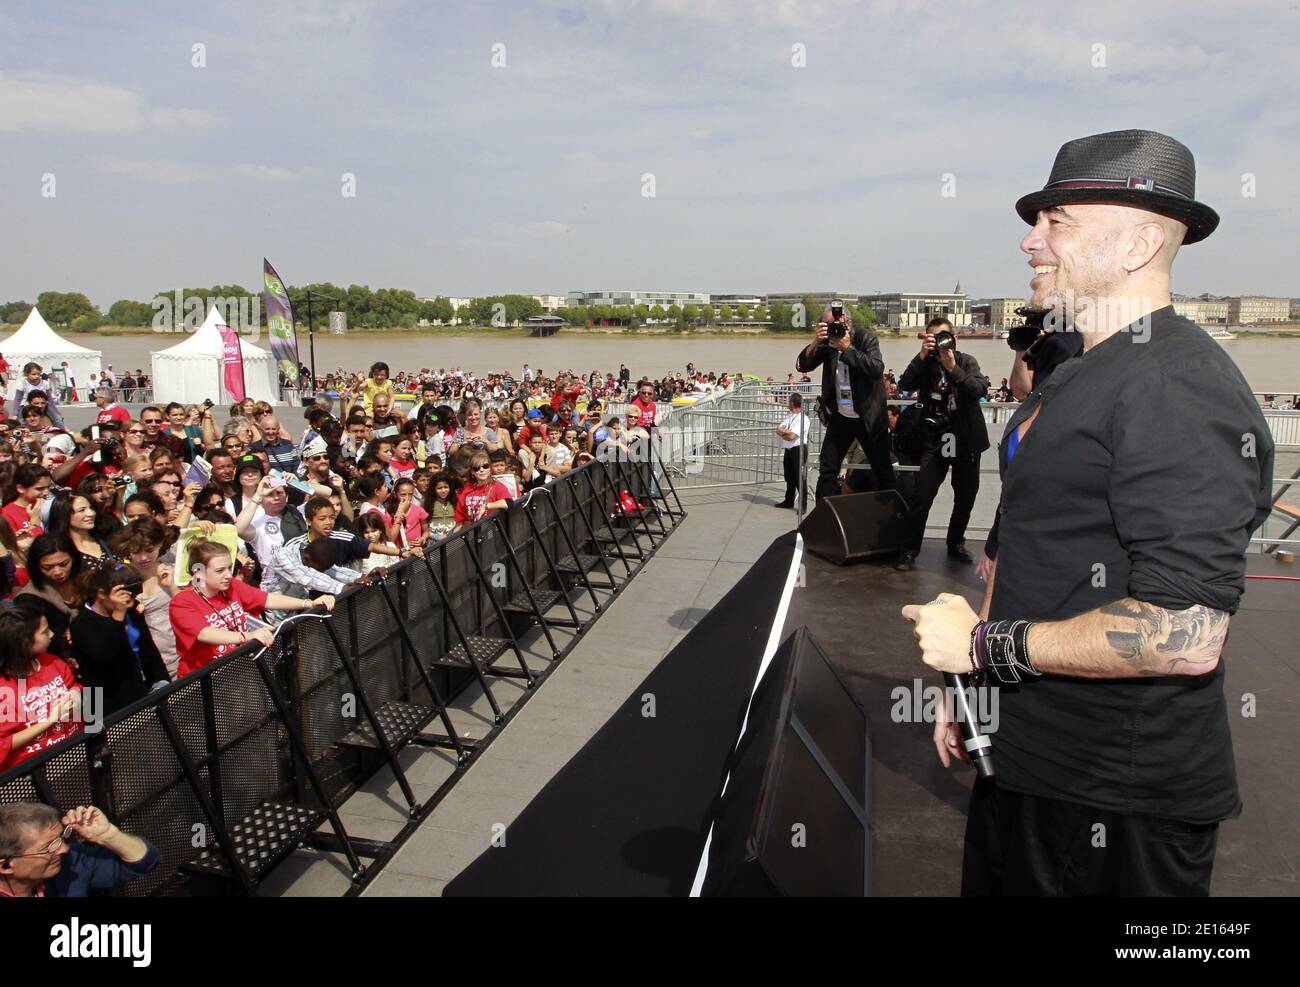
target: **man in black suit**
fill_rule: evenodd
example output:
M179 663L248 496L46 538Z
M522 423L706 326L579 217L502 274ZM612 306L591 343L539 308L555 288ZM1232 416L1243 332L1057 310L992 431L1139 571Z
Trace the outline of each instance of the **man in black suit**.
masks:
M926 326L921 349L900 377L900 389L916 392L920 408L918 472L910 501L909 534L895 568L910 570L921 547L931 505L951 465L954 505L947 534L948 555L965 563L974 561L965 546L965 533L979 488L980 456L990 445L980 402L987 394L989 383L972 355L958 351L950 322L945 317L935 316Z
M884 490L896 488L895 477L889 446L884 381L884 366L877 337L867 328L854 328L839 299L835 299L817 326L812 340L797 356L796 371L807 374L821 365L823 372L820 415L824 425L816 490L817 502L839 493L838 471L853 440L857 439L870 464L877 489Z

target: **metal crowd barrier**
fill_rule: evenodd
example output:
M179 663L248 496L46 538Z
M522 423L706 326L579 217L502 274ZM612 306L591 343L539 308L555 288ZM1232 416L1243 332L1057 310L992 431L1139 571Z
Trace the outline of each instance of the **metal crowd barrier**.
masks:
M728 487L783 482L782 443L773 430L788 413L789 394L800 392L809 423L804 476L808 479L808 506L811 510L824 428L815 414L815 402L820 393L820 381L792 384L756 384L751 382L704 405L677 409L675 416L660 430L657 439L664 466L682 490ZM1300 529L1300 509L1282 499L1293 485L1300 485L1300 468L1291 475L1275 475L1274 517L1251 538L1251 544L1269 553L1279 547L1300 545L1300 538L1291 537ZM1262 409L1279 454L1300 453L1300 410ZM1003 427L1019 404L988 402L981 406L994 446ZM996 457L991 452L983 458L980 473L994 482L981 485L981 498L996 498L1001 490ZM894 398L887 403L898 408L913 404L914 398ZM937 513L928 534L946 532ZM870 470L867 463L845 464L846 471ZM968 532L986 532L990 525L971 522ZM899 472L916 472L918 466L901 464L895 467ZM1269 538L1269 529L1281 524L1281 534Z
M394 770L414 827L511 716L493 693L493 682L511 676L534 686L557 664L684 515L669 486L657 499L659 509L632 516L619 508L621 491L650 504L656 484L652 462L594 462L571 472L394 569L382 583L347 588L331 614L294 619L267 649L249 645L111 715L97 732L70 738L0 776L0 802L42 801L61 809L94 803L123 829L157 845L163 861L154 873L124 886L119 893L141 895L227 891L254 895L260 879L297 848L305 845L341 853L351 868L355 888L368 871L363 858L387 859L397 847L349 835L336 810L368 777L385 764ZM416 799L397 754L407 743L445 749L458 768L424 803ZM448 704L472 687L484 690L493 712L493 729L473 739L457 733ZM549 660L525 659L520 637L544 641ZM572 599L589 593L593 606L580 615Z

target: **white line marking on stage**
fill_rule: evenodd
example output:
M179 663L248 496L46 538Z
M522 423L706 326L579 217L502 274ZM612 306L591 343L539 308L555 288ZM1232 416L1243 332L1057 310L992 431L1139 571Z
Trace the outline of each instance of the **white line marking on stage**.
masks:
M782 632L796 583L803 550L802 536L796 532L796 539L790 567L762 660L753 685L746 711L733 751L738 747L745 733L753 698L782 640ZM690 893L691 897L699 897L706 874L713 828L711 823L710 828ZM724 796L730 779L729 773L724 781L722 792Z

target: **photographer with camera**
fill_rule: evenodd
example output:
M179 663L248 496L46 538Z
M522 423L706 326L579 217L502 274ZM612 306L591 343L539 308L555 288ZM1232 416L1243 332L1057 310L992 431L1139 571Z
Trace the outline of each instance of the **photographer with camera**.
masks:
M948 556L967 563L974 560L965 546L965 532L979 488L979 463L981 454L990 444L979 400L987 396L989 383L973 356L958 351L950 322L944 316L936 316L927 323L920 350L900 378L900 389L917 392L917 409L920 417L908 455L918 467L911 497L907 539L895 567L903 572L911 569L922 544L931 505L951 465L954 505L947 533Z
M857 439L870 464L877 488L883 490L896 488L895 477L889 446L884 383L884 365L877 337L867 328L854 328L841 300L835 298L816 328L813 340L798 354L795 370L807 374L821 365L823 374L818 413L824 427L816 494L818 501L839 493L838 476L841 464L853 440Z

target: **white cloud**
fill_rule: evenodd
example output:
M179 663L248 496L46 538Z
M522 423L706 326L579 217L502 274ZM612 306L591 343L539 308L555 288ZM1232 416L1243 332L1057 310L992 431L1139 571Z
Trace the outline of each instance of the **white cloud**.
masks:
M88 80L33 73L6 73L0 76L0 132L49 131L58 130L90 134L113 134L138 130L144 122L143 101L138 93L120 87L100 84Z
M215 114L202 109L182 108L159 108L149 112L149 122L160 129L201 131L213 129L221 119Z
M98 169L105 173L132 177L157 184L189 185L234 179L249 179L260 182L283 182L297 180L304 172L273 166L246 164L217 167L198 163L167 159L105 158L97 162Z
M147 128L195 130L208 130L218 122L218 116L206 110L177 107L149 107L140 93L126 87L102 83L80 77L34 72L0 73L0 132L55 132L107 136L135 133Z
M518 224L503 222L493 223L489 230L492 235L504 239L550 239L564 236L572 232L572 228L568 225L557 221L541 221L532 223Z

